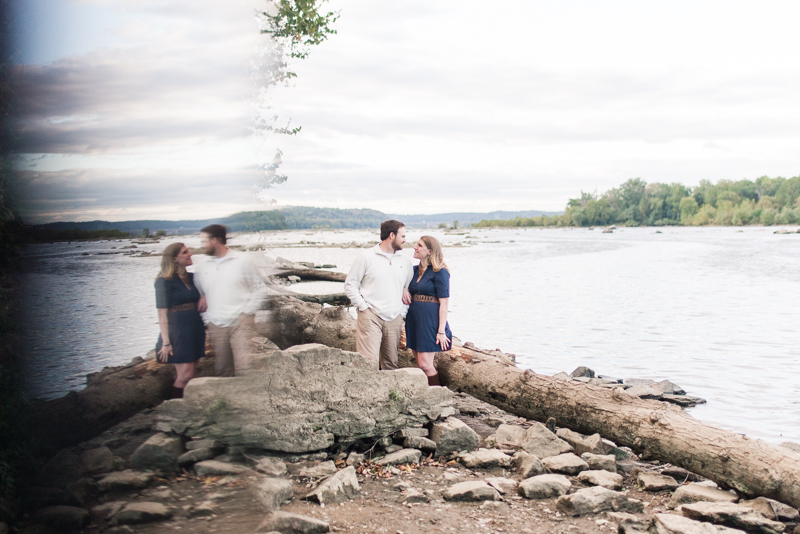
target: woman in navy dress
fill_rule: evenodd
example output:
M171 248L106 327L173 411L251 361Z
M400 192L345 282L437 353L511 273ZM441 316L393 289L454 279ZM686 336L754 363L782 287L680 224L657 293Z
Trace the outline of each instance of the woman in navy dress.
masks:
M158 362L174 364L176 369L176 379L173 385L171 398L181 398L186 385L196 374L197 362L205 353L205 328L199 312L206 311L197 306L201 296L193 282L193 274L186 271L186 267L193 264L191 252L181 243L175 243L166 247L162 255L161 270L155 282L156 300L160 331L156 346Z
M422 236L414 247L414 257L420 260L419 265L414 267L413 276L408 288L409 295L404 295L404 300L410 304L406 319L406 346L411 349L417 361L418 367L422 369L428 378L429 385L436 386L440 385L438 373L434 365L435 353L449 350L452 343L452 335L447 319L449 299L449 284L450 274L443 259L442 248L438 240L430 236Z

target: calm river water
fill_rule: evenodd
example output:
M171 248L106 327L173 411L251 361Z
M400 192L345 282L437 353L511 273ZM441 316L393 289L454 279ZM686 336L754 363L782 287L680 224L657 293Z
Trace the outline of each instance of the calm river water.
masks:
M461 235L445 235L440 231L425 231L441 238L446 245L445 255L452 274L450 322L455 335L480 347L516 353L519 366L550 375L586 364L598 373L623 378L671 379L691 394L708 399L708 404L691 409L694 418L773 442L800 441L800 352L798 341L800 278L800 235L775 235L772 228L665 228L623 228L609 234L583 229L546 229L473 230ZM50 399L83 387L87 373L143 356L154 346L158 331L153 285L160 258L97 254L118 251L130 241L39 245L27 248L28 270L22 285L27 298L23 313L28 361L26 374L31 395ZM376 241L376 233L364 231L296 231L238 236L232 243L269 245L269 253L292 260L337 264L337 270L346 271L360 249L335 247L340 243ZM293 287L301 292L341 292L341 283L308 283ZM173 238L156 245L138 245L139 249L160 251ZM188 246L199 246L199 236L181 238ZM424 232L410 229L408 239L415 240ZM312 244L294 248L301 240Z

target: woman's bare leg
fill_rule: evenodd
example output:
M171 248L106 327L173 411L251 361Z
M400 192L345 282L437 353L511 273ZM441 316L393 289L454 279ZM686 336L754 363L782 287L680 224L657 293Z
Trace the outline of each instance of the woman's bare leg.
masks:
M426 376L433 376L437 374L437 370L434 366L434 362L435 352L424 352L412 351L412 352L416 358L417 364L420 369L422 369Z
M189 381L195 376L196 372L197 362L190 362L192 363L175 364L177 377L173 385L176 388L185 388Z

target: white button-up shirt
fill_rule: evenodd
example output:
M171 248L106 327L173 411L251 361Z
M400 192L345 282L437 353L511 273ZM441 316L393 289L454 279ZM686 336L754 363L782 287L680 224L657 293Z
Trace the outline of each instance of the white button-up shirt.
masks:
M199 291L206 296L208 309L203 315L206 323L212 323L221 327L227 327L233 325L241 314L254 314L260 306L264 287L263 281L251 259L245 253L229 248L227 254L221 258L209 258L196 265L194 280Z
M403 289L408 287L413 275L412 262L408 257L398 252L391 255L384 253L378 245L359 254L350 269L345 282L345 292L353 305L357 307L361 312L371 308L380 318L386 321L391 321L399 315L406 315L409 306L402 304L402 297Z

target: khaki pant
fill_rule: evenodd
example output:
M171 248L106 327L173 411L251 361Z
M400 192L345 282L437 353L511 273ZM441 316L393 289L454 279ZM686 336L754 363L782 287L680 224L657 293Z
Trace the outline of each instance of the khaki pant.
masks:
M381 370L393 370L398 368L398 350L402 325L402 318L399 314L395 319L388 321L382 320L371 308L364 311L358 311L356 334L356 347L358 352L370 359L378 362Z
M212 323L208 323L208 330L215 357L215 374L219 377L229 377L234 376L236 370L245 370L251 363L255 354L255 347L252 339L258 336L254 328L254 315L241 314L239 318L231 327L220 327Z

